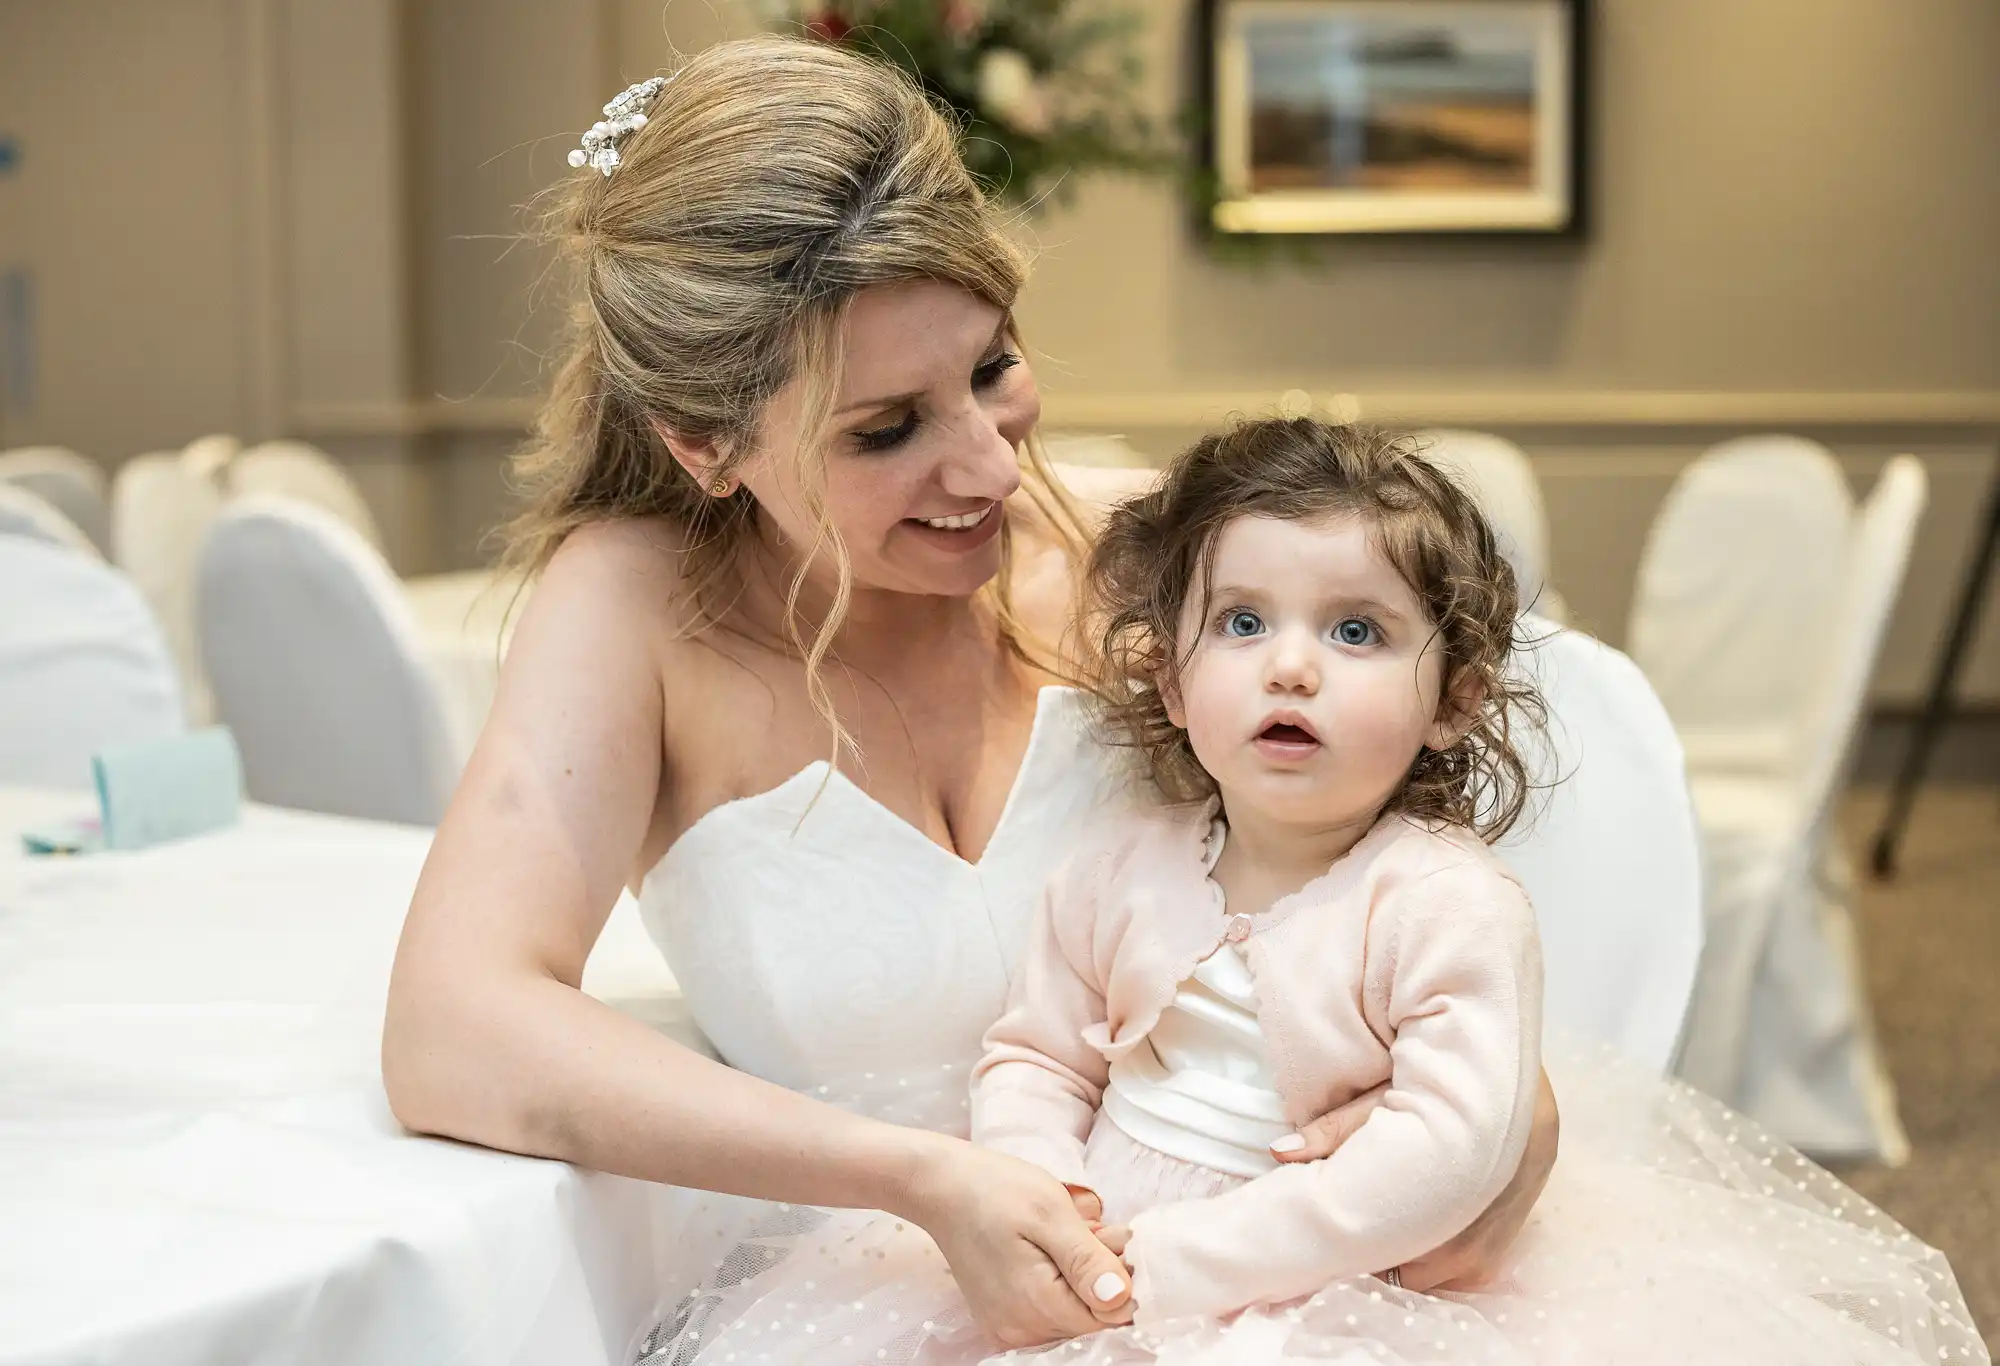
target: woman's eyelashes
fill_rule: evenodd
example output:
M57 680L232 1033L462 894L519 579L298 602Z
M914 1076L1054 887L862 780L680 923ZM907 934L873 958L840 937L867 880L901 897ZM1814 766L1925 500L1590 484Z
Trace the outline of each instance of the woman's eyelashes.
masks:
M917 433L924 423L915 408L911 408L896 422L890 425L854 432L853 437L858 448L864 451L879 452L901 446ZM1021 363L1021 357L1016 353L1004 352L978 366L972 373L972 385L975 391L984 392L997 386L1008 371Z
M1007 372L1021 363L1022 357L1015 352L1003 352L977 367L973 373L973 382L975 389L984 390L997 385Z
M921 423L915 409L908 409L898 422L888 426L855 432L854 438L858 447L865 451L882 451L901 445L914 435Z

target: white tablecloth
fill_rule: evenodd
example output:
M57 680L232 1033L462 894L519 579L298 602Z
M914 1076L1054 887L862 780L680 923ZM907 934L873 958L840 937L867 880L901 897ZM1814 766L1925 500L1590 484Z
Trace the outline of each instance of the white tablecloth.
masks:
M623 1360L652 1310L655 1231L683 1196L666 1188L405 1134L387 1112L376 1053L387 975L405 906L429 839L420 831L253 808L238 828L169 847L71 860L29 860L18 853L22 825L76 812L77 798L0 789L0 1363L363 1363L392 1366L462 1362L579 1363ZM619 907L585 977L586 989L667 1029L685 1028L677 990L626 902Z

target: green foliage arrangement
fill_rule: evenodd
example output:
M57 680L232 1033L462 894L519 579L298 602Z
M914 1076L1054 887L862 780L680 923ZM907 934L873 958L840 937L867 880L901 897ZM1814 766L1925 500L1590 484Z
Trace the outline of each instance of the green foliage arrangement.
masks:
M901 66L957 117L965 132L965 154L970 169L1001 201L1028 206L1066 197L1078 175L1104 170L1167 174L1180 164L1174 148L1142 107L1141 14L1102 0L767 0L767 17L773 24L853 47Z

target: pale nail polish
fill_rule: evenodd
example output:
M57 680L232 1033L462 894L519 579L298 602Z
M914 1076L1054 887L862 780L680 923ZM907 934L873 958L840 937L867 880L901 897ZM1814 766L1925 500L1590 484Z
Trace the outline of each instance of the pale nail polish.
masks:
M1301 1151L1306 1145L1306 1139L1300 1134L1288 1134L1274 1141L1269 1145L1272 1152L1281 1154Z
M1099 1301L1108 1303L1115 1299L1123 1289L1123 1281L1116 1273L1106 1271L1093 1283L1093 1292Z

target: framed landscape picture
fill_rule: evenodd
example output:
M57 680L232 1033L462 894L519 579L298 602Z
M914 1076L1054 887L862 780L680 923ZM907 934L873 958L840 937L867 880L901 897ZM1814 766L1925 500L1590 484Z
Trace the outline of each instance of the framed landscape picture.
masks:
M1584 0L1203 0L1210 161L1216 185L1212 227L1226 233L1354 234L1497 233L1561 235L1581 231L1584 175Z

